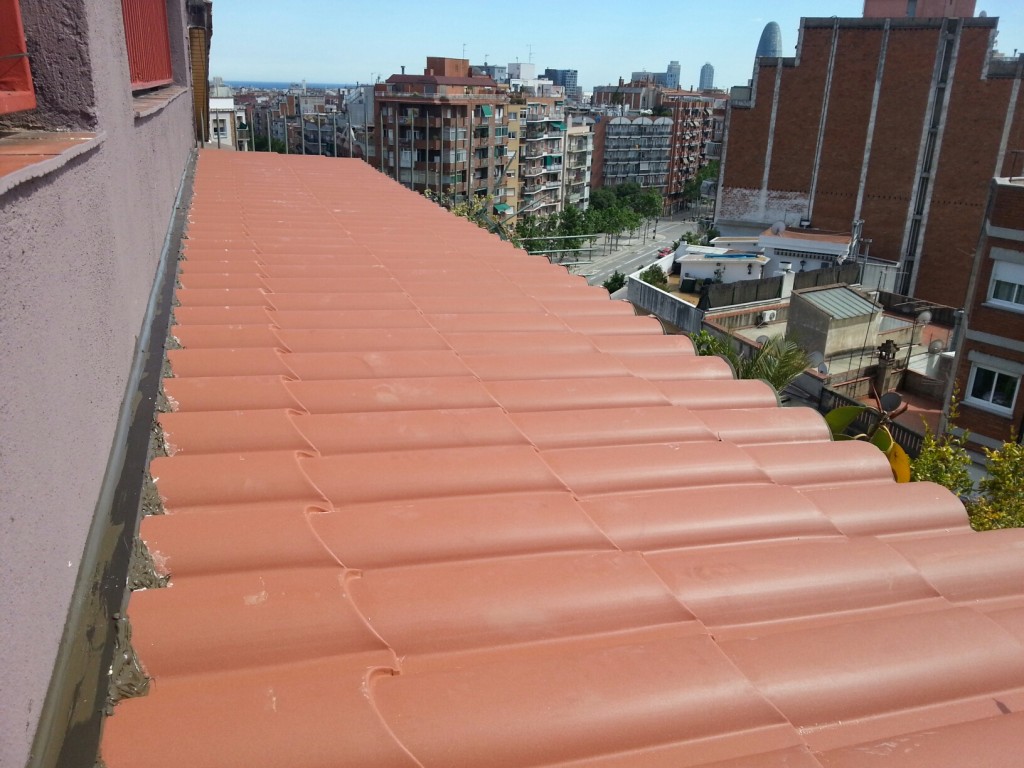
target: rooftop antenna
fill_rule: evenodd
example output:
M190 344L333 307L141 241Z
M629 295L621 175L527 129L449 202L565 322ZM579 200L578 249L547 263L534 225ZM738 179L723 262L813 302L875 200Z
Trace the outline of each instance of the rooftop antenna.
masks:
M533 59L533 48L532 44L528 44L528 48L529 54L528 62L532 63Z
M466 43L463 43L462 46L462 56L463 60L465 58L466 50Z

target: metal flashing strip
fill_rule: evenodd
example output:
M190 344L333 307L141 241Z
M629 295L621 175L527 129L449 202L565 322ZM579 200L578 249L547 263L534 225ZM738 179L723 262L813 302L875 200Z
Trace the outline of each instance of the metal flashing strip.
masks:
M126 580L138 522L145 468L163 358L162 349L169 328L178 254L190 202L196 155L193 149L181 178L138 339L101 490L86 542L62 637L27 768L93 768L96 761L109 678L118 631L117 619L126 603Z

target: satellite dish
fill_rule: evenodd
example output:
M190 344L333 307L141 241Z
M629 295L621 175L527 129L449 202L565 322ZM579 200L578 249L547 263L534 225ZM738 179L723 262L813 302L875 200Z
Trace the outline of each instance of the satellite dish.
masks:
M817 351L813 351L808 356L808 362L809 366L818 366L823 363L824 357L822 353Z
M894 391L887 392L881 396L880 401L881 407L884 412L891 412L900 406L902 402L902 395Z
M818 365L816 370L822 375L826 375L829 373L829 369L827 365L823 362Z
M771 231L773 235L780 235L786 231L786 224L782 221L776 221L771 227Z
M932 314L929 310L925 310L920 313L917 316L916 322L919 324L926 325L931 322Z
M941 352L944 350L945 346L941 339L935 339L930 342L928 348L928 352L932 354L936 354Z
M756 342L761 345L763 345L771 339L766 335L761 335L756 338Z

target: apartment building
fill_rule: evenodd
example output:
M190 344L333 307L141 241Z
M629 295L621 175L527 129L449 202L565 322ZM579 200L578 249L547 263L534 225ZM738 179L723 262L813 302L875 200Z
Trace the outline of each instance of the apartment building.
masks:
M564 99L517 94L509 109L518 115L519 123L519 171L521 212L539 215L549 215L561 210L564 204L564 176L567 126L565 122Z
M570 123L566 135L566 144L563 194L564 204L573 206L585 211L589 207L594 139L591 120L585 120L577 124Z
M643 116L634 118L626 117L615 117L599 121L595 127L595 152L594 187L610 187L629 182L637 183L644 187L654 188L664 195L668 187L672 153L673 121L670 117L652 117Z
M682 196L686 185L710 162L720 145L716 143L715 99L684 92L665 92L661 100L661 106L670 109L672 126L668 178L665 190L668 205L671 209L682 203Z
M970 432L970 442L980 446L994 448L1024 433L1024 398L1020 397L1021 380L1024 375L1024 177L1004 178L991 180L987 210L971 278L971 296L961 329L962 339L957 350L957 378L961 401L960 415L957 426Z
M245 107L236 103L233 96L225 97L211 97L209 101L209 133L210 139L206 146L219 149L246 151L250 151L252 147L250 141L250 131L246 116L246 111Z
M429 57L423 75L393 74L386 82L375 86L374 99L377 154L375 163L378 168L407 187L419 191L431 190L451 194L460 199L476 196L491 196L497 212L510 214L519 208L514 186L507 184L507 173L514 159L509 150L509 98L507 90L488 77L470 75L469 60Z
M899 265L899 292L956 307L964 306L976 234L982 225L989 179L1010 174L1014 150L1024 149L1024 111L1019 103L1024 59L1000 57L993 49L996 18L804 18L796 58L758 59L751 87L732 89L717 218L723 226L747 226L758 232L778 220L795 226L804 221L821 230L850 231L853 221L863 220L863 237L872 241L871 255Z

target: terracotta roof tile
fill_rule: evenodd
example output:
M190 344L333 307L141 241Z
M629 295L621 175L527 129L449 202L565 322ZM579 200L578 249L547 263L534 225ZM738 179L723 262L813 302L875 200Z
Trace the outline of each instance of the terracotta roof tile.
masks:
M821 417L809 409L783 408L764 382L734 380L722 360L695 356L692 344L542 259L526 255L355 161L267 154L202 152L171 332L183 348L171 351L164 389L172 410L158 419L169 454L150 465L166 514L144 518L140 531L170 587L133 593L128 605L135 647L153 682L149 696L122 701L105 724L101 754L109 768L335 766L671 766L675 768L961 768L969 763L1018 768L1024 697L1024 531L973 534L959 500L935 485L894 483L882 453L866 443L833 443Z

